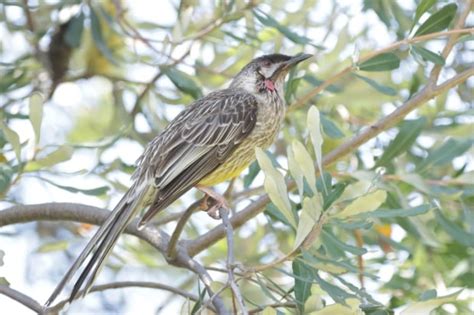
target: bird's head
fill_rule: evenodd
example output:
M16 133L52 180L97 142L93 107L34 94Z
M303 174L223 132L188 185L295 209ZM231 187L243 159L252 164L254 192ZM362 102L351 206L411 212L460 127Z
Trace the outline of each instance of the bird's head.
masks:
M300 62L313 56L309 54L300 54L293 57L281 54L271 54L259 57L253 60L243 68L231 83L231 88L242 88L253 94L267 94L278 93L281 97L283 94L284 80L289 71Z

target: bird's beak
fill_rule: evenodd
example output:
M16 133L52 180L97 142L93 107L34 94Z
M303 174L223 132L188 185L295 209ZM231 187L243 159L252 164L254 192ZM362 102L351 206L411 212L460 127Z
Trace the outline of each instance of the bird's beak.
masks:
M298 54L287 61L281 64L273 73L270 79L274 82L280 78L281 76L285 76L291 69L299 63L313 56L314 55L308 54Z

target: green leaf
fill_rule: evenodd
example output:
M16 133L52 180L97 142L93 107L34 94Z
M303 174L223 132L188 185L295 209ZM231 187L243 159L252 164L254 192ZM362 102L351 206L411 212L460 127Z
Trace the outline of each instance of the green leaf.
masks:
M320 86L325 81L320 80L312 75L308 74L305 74L302 79L306 81L314 87ZM327 87L326 88L325 90L332 93L338 93L342 92L342 88L336 85L332 84Z
M400 315L429 315L436 308L444 304L456 301L458 297L462 290L460 290L452 294L445 296L418 302L413 303L407 307L402 311L401 311Z
M173 83L179 90L187 94L192 96L195 100L202 96L202 92L200 88L194 80L187 74L175 68L171 67L162 67L161 70Z
M423 129L426 123L426 119L423 117L415 120L407 120L400 124L399 131L397 135L390 143L384 151L381 157L376 161L375 167L382 166L386 166L391 163L394 158L403 153L407 151L412 145L419 135Z
M314 106L310 106L312 107L308 110L307 119L307 127L309 131L311 140L313 145L313 148L315 152L316 160L320 174L323 174L322 161L322 145L324 140L321 131L321 127L320 123L321 123L319 110ZM324 191L328 192L327 191L327 187L324 181L323 182Z
M283 176L274 167L271 159L263 150L257 147L255 149L257 160L261 168L265 174L264 187L270 198L277 208L285 217L290 223L292 227L296 228L297 226L296 222L291 206L290 202L288 198L288 193L285 181Z
M9 286L10 284L10 282L4 277L0 277L0 285Z
M300 216L298 224L297 231L294 244L293 249L299 248L313 228L319 220L322 210L318 199L316 195L310 198L306 196L303 201L302 211L300 212Z
M387 218L402 217L415 216L426 213L433 208L429 205L425 204L416 207L405 209L379 209L371 212L365 213L359 215L360 218Z
M317 272L313 272L313 276L315 280L325 292L329 294L334 301L338 303L345 303L346 299L354 297L354 295L350 294L342 289L328 282L321 278ZM333 313L328 313L331 314L335 314Z
M461 244L468 247L474 247L474 234L464 231L461 227L449 220L437 209L435 211L436 215L436 219L439 224L444 230L447 233L455 240Z
M433 299L437 297L437 293L436 289L431 289L424 292L420 295L420 301L423 301Z
M339 303L332 304L323 308L323 309L317 311L312 313L312 315L335 315L333 314L342 315L350 315L363 314L363 313L360 308L360 306L361 302L357 299L355 298L351 298L344 301L343 304Z
M294 152L291 146L287 146L287 150L288 168L291 175L295 181L297 186L300 197L301 199L304 193L304 172L300 165L298 163L295 157Z
M473 141L469 139L462 141L457 140L450 138L442 145L436 149L432 150L426 158L421 161L417 166L417 171L420 172L425 171L428 167L433 166L439 166L447 163L452 162L453 158L461 155L472 147Z
M82 189L69 186L66 186L55 183L52 181L45 178L40 178L41 180L59 188L68 191L72 193L82 193L86 195L96 196L100 196L105 194L109 189L109 187L107 186L101 186L96 188L88 189Z
M59 163L69 160L72 156L74 151L72 146L64 145L42 158L31 161L27 163L25 167L25 171L35 171L44 167L50 167Z
M365 212L370 212L375 210L379 208L381 204L385 201L387 194L384 190L377 190L360 197L353 201L346 207L340 212L335 215L335 217L340 218L346 218L351 216L358 215Z
M197 314L204 302L204 298L207 292L205 288L201 289L203 290L200 290L199 298L194 305L190 313L192 315ZM199 290L199 287L198 288Z
M443 57L423 47L415 45L411 46L411 51L417 54L422 57L425 61L429 61L432 62L437 65L444 65L445 61Z
M316 178L314 164L312 159L309 153L301 142L295 139L294 139L291 146L295 162L301 170L301 173L307 181L312 192L316 192Z
M325 229L324 228L321 234L322 242L327 246L332 246L337 247L343 251L348 252L354 255L358 256L367 253L366 249L362 247L358 247L350 245L344 242L343 242L329 231Z
M438 11L433 14L419 27L415 33L414 37L415 37L441 31L448 27L451 22L455 16L457 9L457 4L452 3L445 6Z
M47 243L40 246L36 251L39 253L44 253L58 251L62 251L66 250L69 246L69 242L67 241L56 241L48 243Z
M297 259L292 262L292 268L293 274L298 276L294 278L294 292L296 301L300 314L304 314L304 307L305 303L311 294L311 288L312 284L311 277L312 273L304 263Z
M245 175L243 180L244 182L244 188L249 188L253 181L260 171L260 167L257 161L254 161L250 166L248 169L248 173Z
M68 22L68 26L64 36L64 39L68 46L72 48L78 48L80 45L82 37L82 35L84 27L84 22L85 16L83 11L81 9L80 13L72 17L70 21Z
M385 53L376 56L359 64L358 65L359 70L366 71L382 71L393 70L399 68L400 60L396 54L390 53Z
M304 45L310 43L310 39L307 37L299 35L280 23L271 16L267 14L260 10L254 10L253 13L256 18L264 25L276 29L286 37L295 43Z
M15 131L8 127L6 123L4 121L0 121L0 127L2 130L5 138L11 145L19 162L21 159L21 148L20 139L18 135Z
M391 96L395 96L397 95L397 91L396 90L392 88L381 84L369 78L353 73L354 76L362 80L367 83L371 86L376 90L384 94Z
M102 31L101 24L99 19L95 11L92 6L89 6L90 12L91 26L92 36L95 43L98 49L106 59L115 65L118 64L115 57L113 53L108 46L103 36Z
M344 135L344 134L334 122L324 114L320 113L320 118L323 131L328 137L335 139L339 139L345 136Z
M35 143L38 144L40 139L41 131L41 127L43 115L43 100L42 96L38 93L37 94L36 92L31 95L29 103L29 118L33 128L35 135Z
M418 6L416 10L415 16L411 30L413 28L419 20L423 14L424 13L432 7L436 2L436 0L422 0L420 4Z
M7 190L10 186L11 181L13 177L14 171L8 164L2 164L4 163L0 164L0 193L1 193Z

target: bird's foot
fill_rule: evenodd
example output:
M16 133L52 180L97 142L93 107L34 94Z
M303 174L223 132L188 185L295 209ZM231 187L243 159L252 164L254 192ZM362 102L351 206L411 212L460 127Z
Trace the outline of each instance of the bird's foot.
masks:
M200 205L200 208L208 213L208 215L214 219L220 220L219 209L223 208L227 210L230 210L226 200L223 196L209 188L204 186L197 185L196 188L203 192L206 195Z

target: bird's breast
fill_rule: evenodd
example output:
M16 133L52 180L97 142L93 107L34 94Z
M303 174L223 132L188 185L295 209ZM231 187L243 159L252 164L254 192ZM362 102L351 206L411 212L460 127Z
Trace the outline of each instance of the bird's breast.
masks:
M255 160L255 148L259 147L264 149L269 147L274 141L278 133L285 114L286 107L284 101L277 97L273 99L268 98L264 99L259 99L259 101L256 125L252 131L240 144L231 155L227 158L225 162L198 183L201 185L208 186L212 186L235 177L239 175L249 164Z

